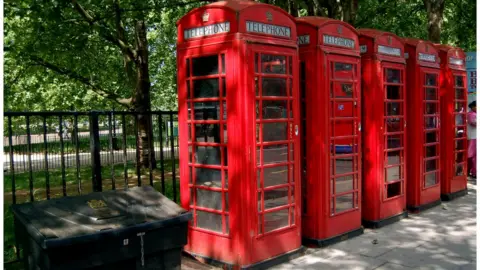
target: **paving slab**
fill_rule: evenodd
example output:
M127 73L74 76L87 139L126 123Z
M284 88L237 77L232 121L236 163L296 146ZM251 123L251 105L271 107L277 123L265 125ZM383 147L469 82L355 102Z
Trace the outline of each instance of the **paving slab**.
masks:
M476 183L469 182L469 194L449 202L444 202L440 205L418 214L409 214L409 217L379 229L373 230L366 229L364 234L325 248L317 249L309 249L305 255L289 262L277 266L271 269L366 269L387 270L424 269L447 270L465 270L476 269Z

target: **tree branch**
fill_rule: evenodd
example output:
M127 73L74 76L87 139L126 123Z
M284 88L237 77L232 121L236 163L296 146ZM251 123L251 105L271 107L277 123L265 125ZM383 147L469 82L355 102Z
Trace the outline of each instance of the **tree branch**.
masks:
M37 56L33 55L29 55L30 60L31 60L38 65L42 66L61 75L66 76L87 86L93 91L99 95L105 98L112 100L121 105L128 107L130 107L132 98L127 98L129 99L119 97L116 93L110 92L95 84L89 79L77 73L76 72L49 62Z
M88 23L93 27L95 27L104 38L120 48L126 55L128 57L134 62L136 58L136 52L126 41L116 37L112 35L108 28L104 24L100 24L98 20L97 20L84 9L76 0L72 0L75 9L84 19Z

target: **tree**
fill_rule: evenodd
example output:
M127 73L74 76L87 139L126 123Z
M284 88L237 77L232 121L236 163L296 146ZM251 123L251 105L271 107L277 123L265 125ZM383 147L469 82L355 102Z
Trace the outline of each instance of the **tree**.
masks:
M92 92L101 98L105 110L105 103L115 103L128 109L139 113L137 119L139 134L139 146L141 154L141 163L148 168L149 152L153 150L153 143L148 144L148 135L152 136L151 119L146 113L151 110L151 79L150 70L152 66L149 60L151 55L163 55L166 51L171 54L175 49L175 21L189 9L200 4L200 1L188 2L180 2L172 0L154 1L129 1L107 0L89 1L73 0L69 2L23 0L5 3L5 51L6 67L12 67L6 78L6 96L16 98L30 98L34 101L36 96L43 94L39 91L33 91L33 95L25 94L25 88L49 87L48 93L54 93L64 96L69 92L74 97L83 97ZM171 100L175 97L175 60L170 56L155 61L153 70L164 74L161 78L154 76L154 83L158 84L157 89L165 86L173 94ZM165 27L169 37L159 36L158 32L162 33L161 27ZM65 88L72 91L61 90L56 82L63 82ZM71 101L71 108L79 103ZM174 109L175 105L168 105L169 109ZM23 90L18 84L26 86ZM161 44L166 38L168 43ZM149 36L153 31L158 33Z
M423 0L427 12L428 22L428 39L435 43L440 43L441 39L441 33L443 21L443 14L445 6L445 0Z

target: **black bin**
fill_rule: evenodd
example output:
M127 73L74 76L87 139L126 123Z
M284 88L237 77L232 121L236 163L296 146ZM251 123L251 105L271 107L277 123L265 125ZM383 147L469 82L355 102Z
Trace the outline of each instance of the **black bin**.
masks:
M176 269L180 269L182 248L187 242L188 221L192 218L191 214L149 186L131 188L127 190L108 191L73 197L67 197L38 202L21 204L12 206L15 220L15 232L20 246L23 250L25 269Z

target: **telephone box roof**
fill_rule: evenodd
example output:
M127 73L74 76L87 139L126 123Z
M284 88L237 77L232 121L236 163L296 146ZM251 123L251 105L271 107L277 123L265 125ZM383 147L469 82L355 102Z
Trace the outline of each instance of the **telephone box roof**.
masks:
M198 8L193 9L177 21L177 25L181 23L181 21L187 18L191 14L198 12L200 12L205 9L210 8L215 8L229 10L238 13L243 11L248 8L253 7L260 7L258 6L268 7L280 12L289 17L293 20L295 20L295 18L287 12L279 7L272 5L258 2L254 1L244 0L228 0L226 1L221 1L208 4Z
M374 39L374 40L380 37L385 36L391 36L391 37L396 39L397 40L401 43L404 44L404 40L403 42L402 39L393 33L379 30L375 29L359 29L357 30L359 34L360 35L361 35Z
M358 34L357 30L354 27L347 23L342 21L324 17L312 16L307 16L303 17L295 18L298 24L299 23L303 23L319 28L321 28L329 24L340 24L345 26L354 32Z

